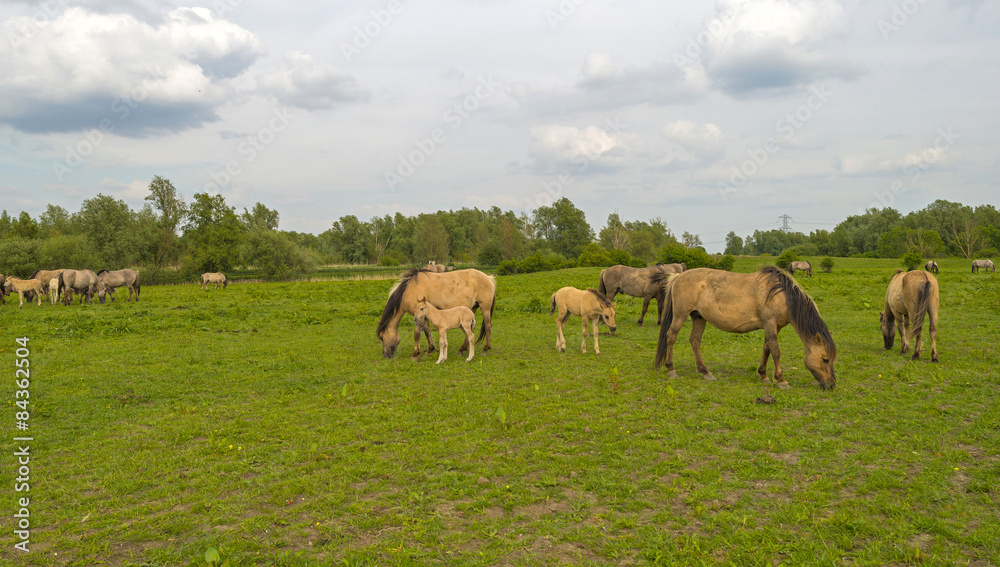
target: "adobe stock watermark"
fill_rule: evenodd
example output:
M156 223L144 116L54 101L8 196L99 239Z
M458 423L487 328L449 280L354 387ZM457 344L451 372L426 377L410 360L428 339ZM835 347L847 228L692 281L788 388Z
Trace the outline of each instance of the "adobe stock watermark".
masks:
M147 76L140 84L133 86L125 96L114 99L110 104L110 113L99 120L95 127L86 132L80 140L65 147L66 152L63 161L52 161L51 166L53 173L59 182L62 182L65 176L73 172L87 160L101 145L105 141L105 136L115 132L116 126L128 120L132 113L157 87L154 77L161 75L160 68L146 66Z
M899 31L908 24L921 8L929 0L904 0L900 3L894 3L889 17L879 19L877 23L878 28L884 40L888 41L892 35Z
M774 137L766 137L759 146L746 149L747 158L737 166L732 166L728 182L718 182L717 188L723 202L728 201L729 197L747 184L769 161L770 157L781 150L781 146ZM812 87L807 91L805 101L793 110L786 113L776 121L774 128L776 133L783 135L783 139L787 141L793 139L798 132L826 105L833 93L823 84Z
M926 148L902 167L902 173L907 177L894 179L890 184L888 190L873 192L875 199L866 207L859 209L858 215L863 215L870 208L887 208L892 206L898 197L906 193L907 189L906 179L911 183L916 183L933 165L943 162L946 154L961 136L955 133L950 126L945 128L938 128L931 147Z
M672 56L673 63L679 70L684 71L700 60L703 50L709 47L712 41L722 38L726 33L728 28L735 18L735 10L729 10L705 23L704 29L694 36L689 36L682 51L675 51Z
M279 109L273 108L265 126L261 127L257 132L247 137L237 146L236 153L241 157L237 159L231 159L210 175L212 181L203 186L206 193L219 193L225 187L231 186L233 180L244 172L244 166L256 160L259 155L278 138L278 135L289 127L295 117L286 106Z
M414 139L414 149L403 155L399 155L397 164L394 170L386 170L383 176L390 191L394 191L411 176L435 154L438 149L448 141L448 131L443 125L432 129L426 137ZM472 115L481 108L482 104L501 88L502 84L495 81L489 75L478 79L478 84L473 92L448 108L441 114L441 120L453 131L459 130Z
M556 7L545 11L545 16L550 28L554 31L562 24L568 21L576 12L579 7L586 3L587 0L561 0Z
M5 26L5 30L9 44L13 48L18 48L36 37L41 29L41 24L49 22L57 18L66 8L66 4L61 0L46 0L38 4L37 10L32 13L27 22L18 29L12 29Z
M593 139L585 150L573 156L569 161L573 168L564 170L558 173L555 178L541 183L543 190L535 195L534 198L525 198L523 202L525 211L530 211L545 206L550 206L564 195L565 189L576 181L576 176L585 172L590 166L592 162L612 147L603 139ZM619 116L605 120L606 132L612 132L616 134L622 134L628 126Z
M350 63L353 57L361 54L393 21L403 10L403 4L397 0L390 0L384 9L370 11L370 19L362 26L356 26L354 35L351 42L341 42L340 47L346 62Z

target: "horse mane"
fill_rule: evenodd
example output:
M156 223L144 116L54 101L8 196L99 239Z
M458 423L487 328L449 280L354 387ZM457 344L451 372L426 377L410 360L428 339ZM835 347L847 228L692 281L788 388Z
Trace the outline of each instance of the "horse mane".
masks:
M410 282L416 278L421 272L428 273L428 270L421 268L413 268L403 273L395 285L391 288L388 299L377 327L377 335L379 338L388 327L390 321L400 308L402 304L402 298Z
M603 307L612 307L612 302L604 294L597 290L593 288L588 288L587 292L588 291L594 295L598 300Z
M662 286L668 282L671 276L676 274L667 274L660 270L655 270L650 273L649 278L651 283L658 286ZM658 266L662 264L657 264Z
M779 293L784 293L790 320L798 333L803 338L819 335L828 348L835 349L832 336L827 326L820 316L814 302L787 273L775 266L766 266L757 272L772 285L767 294L765 302Z
M100 275L104 273L108 272L110 271L106 269L102 269L102 270L97 272L96 275Z

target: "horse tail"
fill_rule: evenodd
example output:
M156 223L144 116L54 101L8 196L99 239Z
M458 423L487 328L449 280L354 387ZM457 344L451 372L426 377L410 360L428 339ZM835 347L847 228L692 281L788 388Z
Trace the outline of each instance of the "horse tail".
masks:
M599 280L599 287L598 289L602 294L607 295L607 287L605 281L605 276L607 269L600 271Z
M64 278L64 272L61 272L58 277L58 284L57 293L61 298L64 292L65 287Z
M932 285L929 279L925 277L923 283L919 286L917 301L917 309L912 318L912 324L910 332L910 336L916 336L921 330L926 316L930 308L930 298Z
M484 315L479 336L477 339L477 344L482 341L485 336L486 332L486 318ZM493 296L489 310L490 315L489 319L492 321L496 300L496 295L495 290Z
M551 295L551 303L550 308L549 315L552 315L555 311L557 306L556 301L556 294Z
M666 358L668 330L672 324L673 312L671 287L668 280L668 284L663 286L659 289L657 297L658 305L662 307L662 318L661 322L654 368L658 369Z

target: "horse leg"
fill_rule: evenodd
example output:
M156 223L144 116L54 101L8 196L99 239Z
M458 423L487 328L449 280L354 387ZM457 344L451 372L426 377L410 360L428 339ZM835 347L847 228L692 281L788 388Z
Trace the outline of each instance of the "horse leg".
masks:
M481 305L480 312L483 318L483 327L485 330L485 337L484 335L485 343L482 352L486 352L491 350L492 312L491 314L488 307L483 309ZM474 335L474 328L473 333Z
M687 316L687 314L680 318L680 314L675 312L671 324L666 333L666 340L667 344L666 348L665 365L667 371L667 378L678 378L677 374L673 367L672 356L675 342L681 328Z
M777 338L777 328L773 326L765 327L765 335L766 347L769 350L775 366L774 381L779 389L790 389L790 386L784 378L780 363L780 347Z
M586 343L588 331L587 330L588 323L589 321L586 315L581 314L582 326L582 343L581 347L584 354L586 353Z
M919 360L922 347L922 326L919 328L914 327L911 331L913 336L911 338L911 342L913 345L913 354L911 358L913 360Z
M765 337L765 341L762 350L762 359L758 367L757 372L759 378L761 382L768 382L767 371L767 365L768 359L771 353L770 344Z
M475 332L474 334L475 319L473 318L471 322L468 323L468 325L462 325L466 335L466 340L469 345L469 354L467 358L466 357L466 362L470 362L474 356Z
M430 327L428 322L421 324L415 320L414 325L415 323L414 336L415 344L413 353L411 355L411 360L415 360L419 357L420 353L420 338L422 330L421 327L422 325Z
M643 303L638 323L639 326L643 326L644 317L647 311L647 309L651 299L651 297L645 297Z
M897 323L902 345L900 354L904 354L908 352L909 348L909 327L910 329L909 315L905 315L902 317L897 318Z
M438 335L439 337L438 341L440 346L440 352L436 364L440 364L442 362L447 359L447 352L448 348L447 337L447 329L441 326L438 330Z
M715 380L716 378L708 370L703 361L701 350L701 341L703 333L706 327L707 322L702 316L692 317L692 329L689 340L694 353L697 369L703 376L704 380Z
M598 340L599 333L598 330L598 325L599 319L596 318L592 320L592 328L594 340L594 346L595 354L598 355L600 354Z
M566 343L563 330L564 326L570 315L568 312L561 309L557 319L557 349L561 352L566 352Z
M433 352L436 348L435 343L432 338L430 327L425 320L425 324L423 325L423 329L428 341L429 345L427 351L428 353ZM439 329L439 342L441 334Z

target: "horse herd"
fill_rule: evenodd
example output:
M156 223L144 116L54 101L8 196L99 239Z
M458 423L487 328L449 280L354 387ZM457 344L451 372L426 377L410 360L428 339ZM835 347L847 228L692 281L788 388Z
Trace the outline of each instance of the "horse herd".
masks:
M657 298L659 332L654 367L666 366L668 379L678 376L673 367L673 346L685 320L692 320L690 340L697 369L707 381L715 379L703 362L700 346L706 324L728 332L739 333L764 330L764 342L757 372L760 381L769 382L767 371L769 357L774 359L773 382L780 388L789 389L780 364L779 330L790 324L804 345L805 365L823 390L836 387L835 363L837 352L830 330L820 316L814 302L785 270L770 265L748 274L705 268L688 269L682 264L658 265L643 268L615 265L600 272L597 289L561 288L551 296L550 315L558 311L556 349L566 351L563 327L571 315L581 316L583 327L582 351L586 354L588 322L593 324L594 352L599 355L598 320L616 332L614 297L619 293L644 298L638 324L642 325L650 300ZM492 318L496 303L496 279L472 268L441 273L418 267L403 273L390 292L376 330L385 358L392 358L401 340L397 327L405 313L415 317L413 360L420 356L420 335L426 335L429 353L436 349L428 321L437 327L441 351L437 363L447 359L447 329L462 327L466 337L458 352L470 351L467 361L473 360L474 343L485 339L484 352L491 349ZM939 361L936 341L939 299L936 262L930 261L925 272L897 270L890 279L880 320L885 349L892 349L897 329L901 338L903 354L912 351L912 360L921 358L923 320L928 319L932 362ZM478 340L474 340L475 310L480 309L483 319ZM793 267L811 275L811 265Z
M127 301L132 301L133 295L138 302L141 288L139 272L131 269L93 271L89 269L80 270L66 269L57 270L36 270L29 278L25 279L0 274L0 304L6 304L5 296L16 292L19 296L19 307L23 306L26 296L29 302L36 301L37 305L41 305L43 297L48 297L52 305L60 303L67 306L72 302L74 293L79 294L81 305L85 299L90 304L96 294L100 303L105 303L106 296L115 301L114 293L117 287L126 287L129 293ZM204 273L200 279L201 290L211 285L215 285L215 289L224 288L229 284L225 275L221 273Z
M5 303L4 296L17 292L22 307L26 296L30 302L34 300L40 306L43 298L47 296L53 305L61 301L65 305L69 305L72 301L74 293L80 294L80 304L85 300L91 303L95 294L103 304L107 295L114 301L114 292L116 288L124 286L129 290L129 302L133 296L139 301L140 285L139 273L130 269L113 270L102 270L96 273L90 269L78 270L68 269L36 270L27 280L11 276L5 277L0 273L0 285L2 289L0 296L0 302Z

